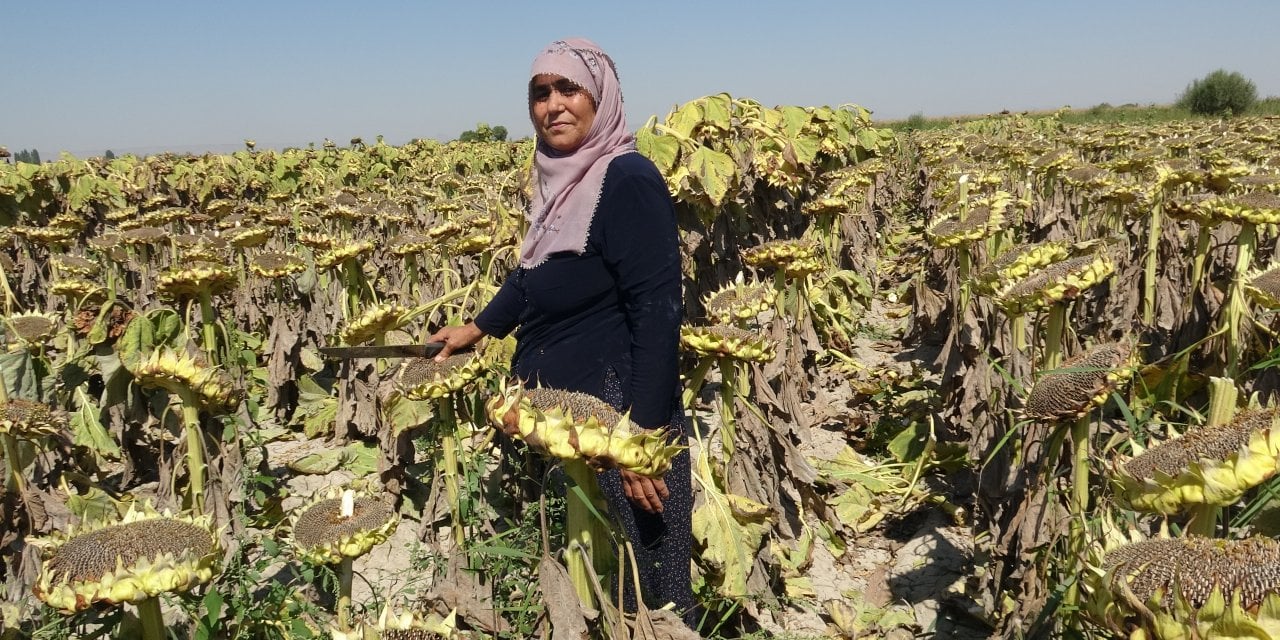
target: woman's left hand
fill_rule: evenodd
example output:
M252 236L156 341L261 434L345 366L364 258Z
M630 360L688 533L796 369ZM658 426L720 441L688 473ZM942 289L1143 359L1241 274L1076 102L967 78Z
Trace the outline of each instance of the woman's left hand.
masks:
M663 501L671 497L664 478L649 478L620 468L619 472L624 492L627 498L647 512L654 513L663 513Z

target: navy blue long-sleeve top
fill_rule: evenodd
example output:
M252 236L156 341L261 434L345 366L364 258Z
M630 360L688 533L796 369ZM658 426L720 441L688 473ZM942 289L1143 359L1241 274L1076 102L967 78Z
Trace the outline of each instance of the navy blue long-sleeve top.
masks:
M540 385L604 396L606 380L612 373L621 385L625 406L638 426L649 428L668 425L679 404L677 363L680 324L682 320L681 264L674 208L664 180L652 162L638 153L627 153L610 161L582 255L560 251L535 268L516 267L508 276L496 296L475 319L476 326L489 336L504 337L516 328L517 347L513 360L513 371L529 386Z

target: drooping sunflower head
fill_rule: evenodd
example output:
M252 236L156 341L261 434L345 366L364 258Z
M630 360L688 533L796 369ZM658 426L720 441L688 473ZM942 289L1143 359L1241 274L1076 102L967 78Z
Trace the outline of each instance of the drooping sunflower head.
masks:
M1027 396L1024 413L1032 418L1049 421L1067 421L1079 418L1104 403L1111 392L1120 384L1131 378L1136 368L1131 358L1134 351L1129 343L1119 341L1099 344L1068 360L1057 369L1048 372L1036 382Z
M75 277L61 279L52 283L49 288L50 295L61 296L77 302L82 301L90 303L99 303L107 299L107 291L105 287L87 279Z
M1274 265L1268 268L1258 271L1246 276L1245 291L1255 302L1264 307L1273 310L1280 309L1280 265Z
M774 360L776 344L766 336L731 325L720 324L707 326L681 326L680 339L682 346L702 356L732 358L744 361L765 363Z
M239 203L235 200L227 199L212 199L203 206L203 212L215 219L220 219L230 214L235 211Z
M156 287L158 293L167 298L175 300L187 300L199 298L206 291L213 297L233 290L238 283L237 275L229 268L220 264L204 263L196 263L188 267L171 271L159 276Z
M1050 264L1020 280L1011 282L996 293L996 302L1009 313L1023 313L1043 309L1061 301L1074 299L1084 291L1106 281L1116 270L1109 251L1104 248L1092 253L1078 256Z
M816 248L810 243L800 240L783 240L771 241L743 250L743 261L752 266L770 266L785 269L793 262L816 259Z
M287 252L264 252L256 255L249 261L249 269L261 277L270 279L283 278L305 271L307 266L304 260L298 256Z
M63 255L55 256L52 261L60 272L74 276L83 277L89 277L95 275L99 269L99 264L78 255L65 254Z
M772 307L776 299L776 290L768 284L754 282L752 283L731 283L709 294L704 300L704 308L708 317L719 323L727 324L737 321L753 320L765 311Z
M411 309L393 302L379 304L371 306L354 319L350 323L341 333L339 337L346 345L357 345L384 335L388 332L402 327L411 318Z
M1050 241L1039 243L1027 243L1016 245L999 254L995 259L990 261L975 278L975 289L982 293L991 294L998 290L1003 284L1022 279L1041 268L1053 263L1067 259L1070 255L1070 246L1064 242Z
M376 497L361 492L335 487L315 497L312 501L296 510L291 518L289 541L299 555L314 563L331 564L339 562L344 558L354 558L365 554L374 546L383 542L395 531L400 518L391 505Z
M456 238L448 245L450 254L457 255L473 255L480 254L494 246L494 236L487 233L473 233Z
M396 614L389 603L383 610L375 626L359 622L352 630L330 629L333 640L449 640L460 637L455 611L443 617L433 612L424 615L414 611L403 611Z
M1104 556L1103 567L1110 593L1104 595L1114 616L1121 618L1126 626L1138 628L1155 638L1228 637L1273 638L1280 620L1280 542L1260 536L1239 540L1230 540L1191 536L1180 538L1159 538L1134 542L1114 548Z
M161 388L186 400L190 399L198 404L200 408L215 415L231 412L238 406L244 393L237 388L229 375L221 369L210 365L202 360L166 347L156 349L148 356L133 364L130 373L144 386Z
M145 225L161 227L177 220L181 220L187 218L190 213L187 209L179 207L165 207L165 208L149 211L141 215L140 220Z
M397 386L406 397L412 400L425 400L441 398L461 389L477 378L484 368L483 359L476 354L466 353L451 355L442 362L437 362L432 358L406 358L397 377Z
M1240 196L1219 196L1202 200L1198 204L1201 215L1205 218L1217 222L1229 222L1261 224L1273 224L1280 223L1280 195L1266 191L1254 191Z
M136 602L165 593L180 593L211 580L218 569L222 554L220 543L207 515L192 517L158 513L148 506L135 504L120 521L94 523L31 542L42 549L43 565L33 592L48 605L69 612L81 611L98 602L113 603Z
M589 394L547 388L525 389L514 383L486 404L487 415L494 426L502 426L504 417L513 407L518 415L517 437L548 455L565 460L583 460L597 469L620 468L645 476L660 476L670 468L671 460L683 447L671 444L666 432L660 429L649 431L638 429L630 419L602 400Z
M437 244L431 238L422 234L413 232L407 232L399 235L392 239L390 251L393 255L402 256L424 253L429 251Z
M120 243L129 246L147 246L160 245L169 239L169 232L156 227L138 227L120 232Z
M335 236L322 231L304 230L297 232L297 239L299 243L317 252L327 252L341 243Z
M272 226L254 225L246 225L225 231L225 236L231 245L240 248L250 248L264 246L270 239L274 232Z
M1259 409L1241 412L1230 423L1189 429L1184 435L1152 446L1130 459L1119 463L1116 475L1120 502L1136 510L1172 514L1184 511L1188 506L1201 505L1223 506L1234 503L1248 490L1275 475L1280 454L1280 413L1275 409Z
M22 342L31 345L41 345L47 342L56 335L58 328L58 317L52 314L34 312L15 314L10 316L4 320L8 332Z
M458 222L451 220L444 221L427 229L427 236L433 240L439 242L443 242L458 236L463 233L464 229Z
M374 243L370 241L358 241L339 244L328 250L318 254L315 261L317 266L323 268L333 268L341 265L345 262L351 260L358 260L374 250Z
M64 412L56 411L45 403L21 398L12 398L0 404L0 433L10 434L28 440L55 434L65 429L67 425L67 417Z
M999 231L1004 223L1003 207L998 209L986 205L970 207L963 215L957 213L940 218L925 231L926 238L934 247L945 248L966 244L985 238Z

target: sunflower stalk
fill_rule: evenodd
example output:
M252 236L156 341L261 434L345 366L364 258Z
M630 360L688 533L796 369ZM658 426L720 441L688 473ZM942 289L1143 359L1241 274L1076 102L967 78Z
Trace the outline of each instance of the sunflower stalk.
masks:
M718 366L722 379L719 391L721 426L721 440L725 477L727 477L729 466L735 450L736 430L737 425L734 410L737 394L737 370L735 360L728 358L718 358Z
M1200 285L1200 281L1204 273L1204 269L1210 247L1212 227L1205 224L1200 224L1197 237L1190 280L1191 285L1184 300L1185 313L1189 313L1191 304Z
M959 288L959 303L957 307L957 319L963 318L970 299L970 291L968 285L972 264L972 259L968 243L962 243L957 246L957 269ZM958 195L958 221L963 223L968 214L968 197L970 185L967 175L961 177Z
M211 366L217 366L221 361L219 354L216 336L216 316L212 305L211 294L208 289L202 289L199 294L202 336L205 355L208 359Z
M179 396L182 406L182 412L187 448L186 453L189 479L188 494L188 502L191 509L198 514L204 512L204 493L205 463L203 449L203 432L199 421L198 400L189 392L181 392Z
M582 554L566 553L565 558L571 581L583 605L594 609L598 608L592 584L592 573L601 576L612 573L613 559L608 541L610 536L609 529L599 516L605 512L607 506L594 472L583 459L564 461L566 473L576 486L577 490L570 490L567 495L566 514L566 547L572 549L576 544L586 551Z
M1091 414L1087 413L1075 421L1071 429L1073 452L1073 473L1071 511L1069 534L1070 567L1083 562L1087 546L1085 531L1088 511L1090 476L1090 436ZM1064 604L1070 608L1078 604L1080 580L1075 580L1069 585Z
M1143 324L1149 327L1153 325L1154 319L1156 282L1156 270L1159 244L1162 233L1163 203L1157 194L1150 216L1145 256L1143 298ZM1195 281L1193 278L1193 290Z
M442 473L451 512L453 539L460 550L464 543L464 524L460 498L460 489L458 481L461 472L458 454L459 437L456 418L451 394L446 394L436 400L440 429L441 450L438 465Z
M1210 381L1210 401L1207 420L1205 427L1214 427L1229 424L1234 417L1238 395L1238 390L1233 379L1225 377L1212 377ZM1186 533L1208 537L1215 537L1217 532L1217 524L1221 510L1220 506L1209 503L1203 503L1191 508L1191 517L1186 526Z
M138 614L142 627L144 640L166 640L167 634L160 602L158 596L151 596L137 603Z
M0 446L2 446L7 471L6 492L15 495L24 495L26 488L26 482L19 466L17 439L9 432L0 433ZM0 406L7 405L9 401L7 389L7 383L1 371L0 374Z
M1062 343L1066 327L1067 302L1059 302L1054 304L1049 308L1046 326L1044 345L1044 351L1042 355L1042 370L1051 370L1057 368L1061 363L1063 358L1062 349Z
M0 437L0 445L2 443L7 473L6 492L14 495L23 495L26 490L26 482L20 467L17 440L11 433L2 433Z
M707 374L712 366L716 363L716 358L709 356L704 356L700 358L694 370L686 377L686 382L682 396L682 402L683 406L686 410L690 409L699 395Z
M1224 310L1228 344L1226 377L1236 378L1239 373L1240 357L1244 347L1241 341L1240 330L1240 323L1247 311L1244 287L1246 276L1252 262L1257 243L1256 225L1242 221L1240 233L1237 237L1237 259Z

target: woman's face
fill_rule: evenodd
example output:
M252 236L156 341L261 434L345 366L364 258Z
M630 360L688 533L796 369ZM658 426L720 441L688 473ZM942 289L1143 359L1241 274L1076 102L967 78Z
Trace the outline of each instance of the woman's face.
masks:
M574 151L583 143L594 121L596 109L590 93L567 79L556 75L540 74L531 79L529 94L531 116L539 137L552 148L565 154Z

